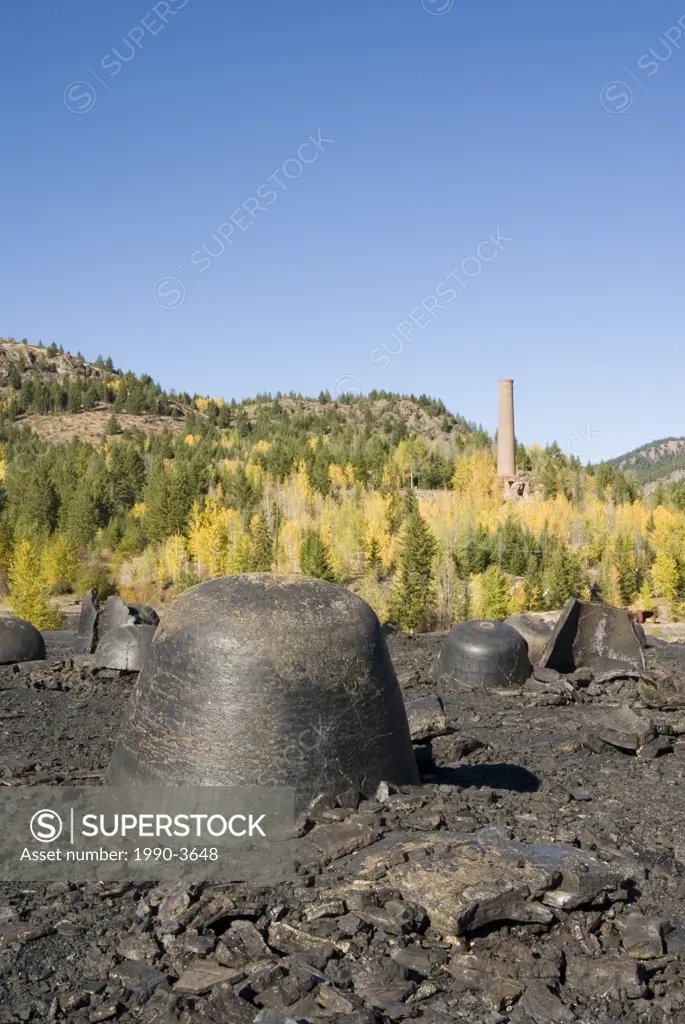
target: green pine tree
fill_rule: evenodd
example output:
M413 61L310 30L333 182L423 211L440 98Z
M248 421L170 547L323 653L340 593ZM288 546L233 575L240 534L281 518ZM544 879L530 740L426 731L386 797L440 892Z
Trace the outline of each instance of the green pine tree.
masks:
M377 536L372 536L367 548L365 555L365 566L366 572L377 580L381 579L382 567L379 542Z
M108 419L106 424L105 431L105 435L118 435L122 433L122 428L120 423L116 416L113 413Z
M569 549L566 544L561 541L554 541L550 538L546 546L542 577L545 605L547 609L559 609L572 597L579 597L586 583L585 574L579 554Z
M527 611L540 611L544 610L543 578L541 566L539 557L532 553L528 559L524 580L525 607Z
M327 548L318 530L308 529L303 534L300 551L300 569L303 575L335 582L335 578L331 567Z
M21 365L19 360L11 360L9 372L9 378L10 386L16 390L20 389L22 385L22 372L23 366Z
M612 559L613 565L616 571L616 582L619 600L624 605L629 605L633 600L639 588L639 579L635 553L635 543L629 534L623 533L618 536L615 541Z
M274 546L273 539L264 515L259 515L251 531L251 539L249 559L249 571L256 572L272 572L274 557Z
M429 625L435 602L435 587L432 570L433 559L436 551L436 542L429 528L418 511L408 515L404 523L399 560L399 567L394 587L390 597L389 618L401 628L408 630L423 630Z
M504 620L510 613L510 586L508 578L497 564L491 564L482 576L482 592L483 618L498 620Z
M419 510L418 500L416 495L412 489L406 491L404 495L404 516L408 517L412 515L418 514Z
M400 528L404 515L404 506L401 495L398 491L392 491L389 496L386 514L387 527L390 534L396 535Z
M459 579L455 598L453 619L455 623L469 621L472 617L472 593L470 580L467 577Z
M7 501L6 514L17 534L25 536L36 529L43 531L52 531L56 525L59 501L51 476L54 460L51 456L45 455L37 458L32 454L21 454L8 467L5 482L7 493Z
M79 546L85 546L92 540L99 524L96 498L90 487L90 482L87 477L79 482L68 503L63 509L62 521L65 534L73 543Z

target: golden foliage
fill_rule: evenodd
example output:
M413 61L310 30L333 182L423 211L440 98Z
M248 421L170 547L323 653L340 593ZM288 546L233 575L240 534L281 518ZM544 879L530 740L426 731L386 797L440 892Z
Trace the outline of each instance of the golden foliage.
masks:
M276 559L276 571L284 573L299 573L299 561L302 530L300 523L294 519L289 519L280 527L278 539L278 549Z
M62 616L58 609L48 598L49 588L43 572L40 553L36 545L31 543L27 538L19 542L15 548L10 562L8 574L10 589L9 603L17 616L31 623L39 630L59 629L62 624Z
M158 584L162 587L168 580L176 584L189 569L189 555L187 542L185 537L179 534L174 534L163 542L157 552L156 577Z
M457 458L452 484L457 496L467 496L473 501L477 502L494 496L496 485L496 465L495 458L489 450L481 449Z
M60 580L75 581L78 567L78 552L76 546L65 537L59 534L55 534L47 542L42 552L42 573L47 585L51 587Z
M674 555L665 549L658 552L651 571L652 584L657 595L662 597L672 604L676 601L678 593L679 575L678 563Z
M228 550L227 511L217 497L207 496L202 507L197 500L192 507L188 532L188 549L195 562L195 566L198 577L205 579L213 578L223 575Z

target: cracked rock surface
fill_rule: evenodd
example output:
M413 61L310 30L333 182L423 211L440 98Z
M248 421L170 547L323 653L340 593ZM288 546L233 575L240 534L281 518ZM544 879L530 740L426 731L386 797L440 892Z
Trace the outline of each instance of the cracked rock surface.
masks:
M99 1022L266 1024L317 1021L358 1024L416 1020L429 1024L573 1024L678 1024L685 1019L685 799L685 648L661 644L647 651L646 675L597 680L590 673L542 674L515 689L456 693L431 681L442 637L393 635L387 639L407 704L422 785L399 787L381 783L373 800L348 792L337 803L312 806L302 816L295 878L279 885L156 883L0 883L0 1022ZM49 639L47 662L0 667L0 784L97 784L103 780L135 674L95 668L92 656L72 654L67 634Z

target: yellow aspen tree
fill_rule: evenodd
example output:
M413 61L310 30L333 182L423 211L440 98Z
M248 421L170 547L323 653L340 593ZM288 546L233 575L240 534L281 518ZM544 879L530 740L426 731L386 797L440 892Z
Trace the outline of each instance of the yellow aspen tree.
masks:
M677 600L679 583L679 572L677 560L673 555L661 550L657 555L651 570L651 578L655 593L667 600L672 607Z
M222 574L227 545L226 524L226 511L218 498L208 496L202 508L197 501L192 507L188 532L188 549L195 560L197 575L204 579L214 578Z
M54 586L58 581L63 580L74 582L78 567L78 552L75 545L61 534L56 534L48 540L43 549L42 556L42 573L48 587Z
M57 607L48 600L49 589L42 572L40 553L28 539L24 539L15 547L8 571L10 590L9 602L18 617L30 622L37 628L42 630L59 629L62 624L62 616Z
M481 449L460 457L457 461L452 481L453 489L459 494L467 495L474 503L492 497L496 481L496 465L494 457L488 449Z
M156 575L157 581L160 586L169 581L176 584L182 578L183 574L188 572L188 548L186 540L181 534L175 534L165 540L158 551L157 556Z

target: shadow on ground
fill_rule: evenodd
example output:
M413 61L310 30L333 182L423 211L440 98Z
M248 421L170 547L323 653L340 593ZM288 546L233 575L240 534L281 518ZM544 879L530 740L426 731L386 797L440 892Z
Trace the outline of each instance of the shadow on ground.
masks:
M540 778L522 766L506 763L471 765L453 768L435 768L430 774L430 780L435 783L465 787L483 787L520 792L536 792L540 787Z

